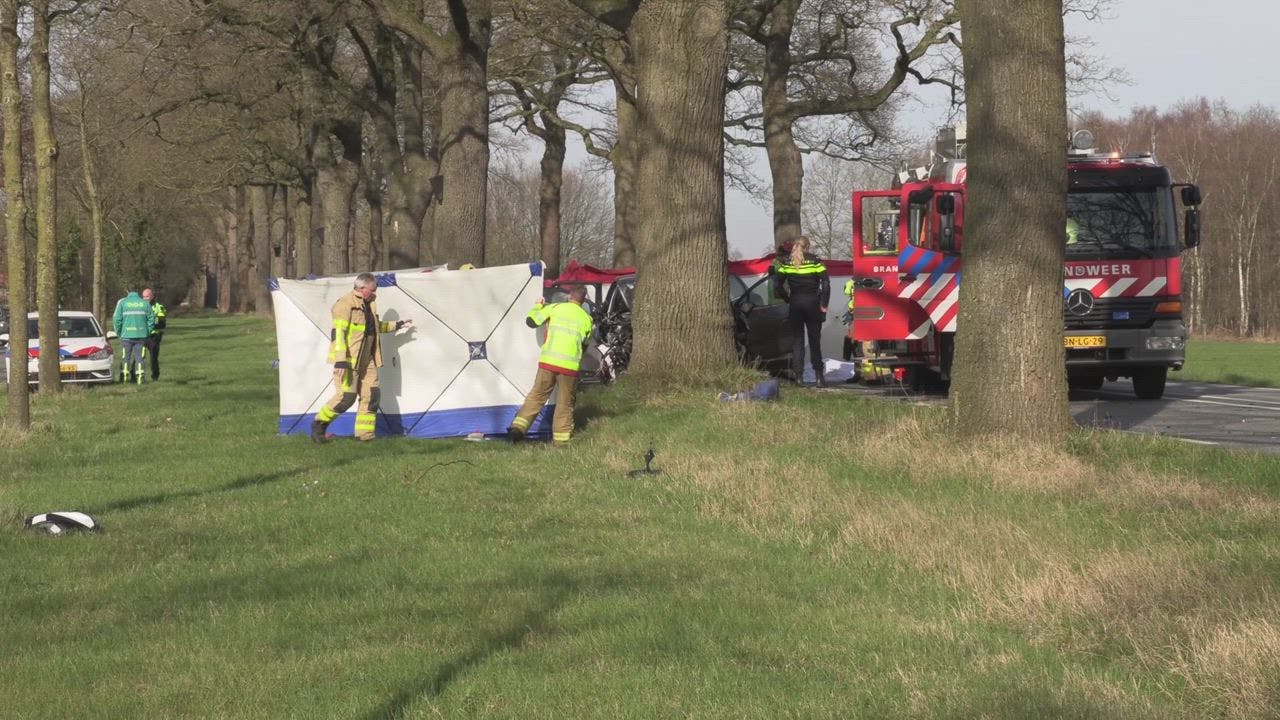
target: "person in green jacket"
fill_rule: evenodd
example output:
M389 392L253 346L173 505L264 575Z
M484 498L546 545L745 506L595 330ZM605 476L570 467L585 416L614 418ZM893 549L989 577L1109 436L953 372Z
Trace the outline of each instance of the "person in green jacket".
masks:
M154 381L159 379L160 373L159 356L161 343L167 320L166 308L155 297L154 291L150 287L143 289L142 298L149 303L154 317L153 329L149 337L146 350L150 360L151 379Z
M113 327L122 344L120 382L135 382L141 385L145 380L144 363L145 347L154 328L155 316L150 304L135 289L130 292L116 304L113 319Z
M546 305L541 299L526 316L526 324L533 329L546 324L547 333L539 358L539 366L533 386L508 429L508 437L513 441L521 440L553 391L557 390L557 401L552 426L553 445L562 446L569 442L574 428L573 409L583 349L592 332L593 320L582 306L586 298L587 291L584 285L575 285L570 289L568 301Z

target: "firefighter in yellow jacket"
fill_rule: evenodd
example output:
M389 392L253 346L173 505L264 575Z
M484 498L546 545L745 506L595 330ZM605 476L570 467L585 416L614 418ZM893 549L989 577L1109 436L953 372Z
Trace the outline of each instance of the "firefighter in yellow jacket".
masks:
M377 279L372 273L361 273L356 277L353 290L333 304L331 339L328 362L332 364L335 393L318 412L311 428L311 438L317 442L325 442L327 426L359 399L355 425L355 437L365 442L375 437L376 414L380 397L377 370L383 363L379 335L413 325L411 320L379 321L376 304Z
M532 388L508 429L508 437L515 442L522 439L554 389L557 391L557 402L552 425L553 444L562 445L569 443L574 428L573 411L583 349L591 334L593 325L592 317L581 307L586 297L586 286L576 285L569 291L569 301L544 305L541 301L527 314L526 323L531 329L547 324L547 333L539 358L539 368Z

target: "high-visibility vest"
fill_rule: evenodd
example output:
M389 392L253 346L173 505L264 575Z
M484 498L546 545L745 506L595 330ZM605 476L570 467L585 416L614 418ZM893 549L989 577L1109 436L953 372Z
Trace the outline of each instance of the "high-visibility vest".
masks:
M125 297L118 301L113 316L113 328L119 338L127 340L144 340L151 335L155 320L150 304L136 292L131 292Z
M535 327L547 323L547 333L539 358L539 364L551 366L576 373L580 368L580 363L584 345L591 333L593 324L591 317L581 306L573 302L562 302L546 305L538 304L528 313L527 318Z
M154 317L154 327L151 334L154 336L161 335L166 327L166 310L162 303L158 301L153 301L151 305Z
M855 306L855 285L853 280L851 278L845 282L844 291L848 298L848 308L851 312Z

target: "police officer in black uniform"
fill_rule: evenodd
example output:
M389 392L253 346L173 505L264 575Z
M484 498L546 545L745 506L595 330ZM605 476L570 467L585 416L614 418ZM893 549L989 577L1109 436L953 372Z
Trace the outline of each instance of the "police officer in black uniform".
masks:
M793 338L792 370L794 383L800 385L803 379L804 349L807 336L810 352L810 358L818 387L826 387L820 341L821 328L826 316L830 288L827 268L816 256L809 252L810 241L801 235L793 243L790 255L775 267L773 281L775 294L789 303L789 321Z

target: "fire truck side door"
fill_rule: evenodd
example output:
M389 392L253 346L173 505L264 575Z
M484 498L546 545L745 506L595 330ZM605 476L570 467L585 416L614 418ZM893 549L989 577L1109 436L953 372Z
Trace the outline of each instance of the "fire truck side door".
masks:
M906 240L906 228L903 224L903 207L906 194L901 190L853 192L853 243L852 247L854 294L853 324L849 336L858 341L893 341L906 339L911 327L918 325L922 314L914 303L899 297L902 286L899 275L898 255Z

